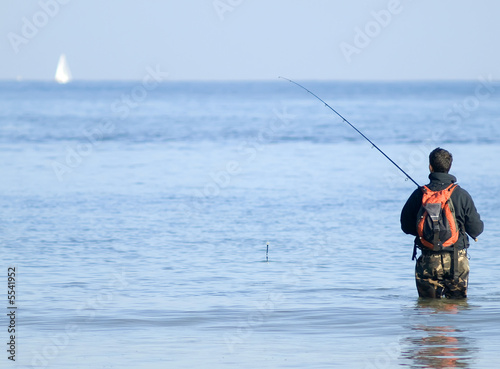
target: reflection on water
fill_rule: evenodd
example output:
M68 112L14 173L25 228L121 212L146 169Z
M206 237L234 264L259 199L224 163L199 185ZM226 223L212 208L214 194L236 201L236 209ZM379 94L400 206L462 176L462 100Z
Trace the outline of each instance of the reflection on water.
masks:
M460 314L471 308L467 300L425 299L419 299L415 305L414 314L410 319L410 326L411 337L406 338L405 342L407 346L402 352L403 361L410 361L411 368L470 368L479 349L475 345L475 340L469 337L468 332L464 325L460 325Z

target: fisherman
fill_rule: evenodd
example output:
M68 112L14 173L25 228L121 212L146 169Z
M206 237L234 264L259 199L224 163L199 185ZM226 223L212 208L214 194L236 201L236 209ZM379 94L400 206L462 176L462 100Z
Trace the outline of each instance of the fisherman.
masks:
M421 254L417 259L415 271L416 283L419 297L438 298L444 296L448 298L466 298L469 272L469 262L467 256L467 249L469 245L468 235L476 240L483 231L484 225L469 193L460 187L452 185L456 182L456 177L449 174L453 158L451 153L441 148L437 148L429 154L430 183L426 186L420 187L414 191L407 201L402 210L401 217L401 227L404 233L416 236L413 259L416 255L416 248L421 249ZM451 192L451 202L458 227L458 240L448 247L444 247L438 241L439 247L434 247L423 241L417 226L418 219L420 215L425 191L440 191L448 188Z

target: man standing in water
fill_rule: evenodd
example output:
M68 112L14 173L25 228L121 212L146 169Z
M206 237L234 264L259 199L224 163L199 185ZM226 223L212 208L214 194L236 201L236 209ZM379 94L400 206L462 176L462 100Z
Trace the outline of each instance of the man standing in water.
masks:
M420 297L439 298L443 296L450 298L466 298L469 272L469 264L467 256L467 249L469 245L468 235L475 239L482 233L484 225L468 192L459 187L452 187L457 179L448 173L452 163L452 154L443 149L437 148L431 152L429 157L430 183L426 186L419 188L413 192L402 209L401 218L401 227L404 233L416 236L415 247L419 248L422 252L421 256L417 259L415 272L417 289ZM424 240L419 234L417 222L419 221L424 194L447 189L451 192L451 206L454 210L458 234L458 240L448 247L443 247L444 244L435 247Z

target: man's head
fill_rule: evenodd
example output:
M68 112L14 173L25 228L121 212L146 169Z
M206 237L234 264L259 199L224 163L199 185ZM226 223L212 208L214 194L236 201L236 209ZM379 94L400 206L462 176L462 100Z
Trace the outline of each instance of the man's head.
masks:
M438 147L431 152L429 156L429 167L432 173L433 172L448 173L451 167L453 159L452 154L446 150Z

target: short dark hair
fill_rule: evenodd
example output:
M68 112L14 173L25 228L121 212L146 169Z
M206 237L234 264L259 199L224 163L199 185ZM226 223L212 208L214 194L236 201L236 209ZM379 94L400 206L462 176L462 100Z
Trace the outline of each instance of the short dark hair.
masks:
M429 156L429 162L435 172L448 173L451 167L453 159L452 154L446 150L438 147L431 152Z

